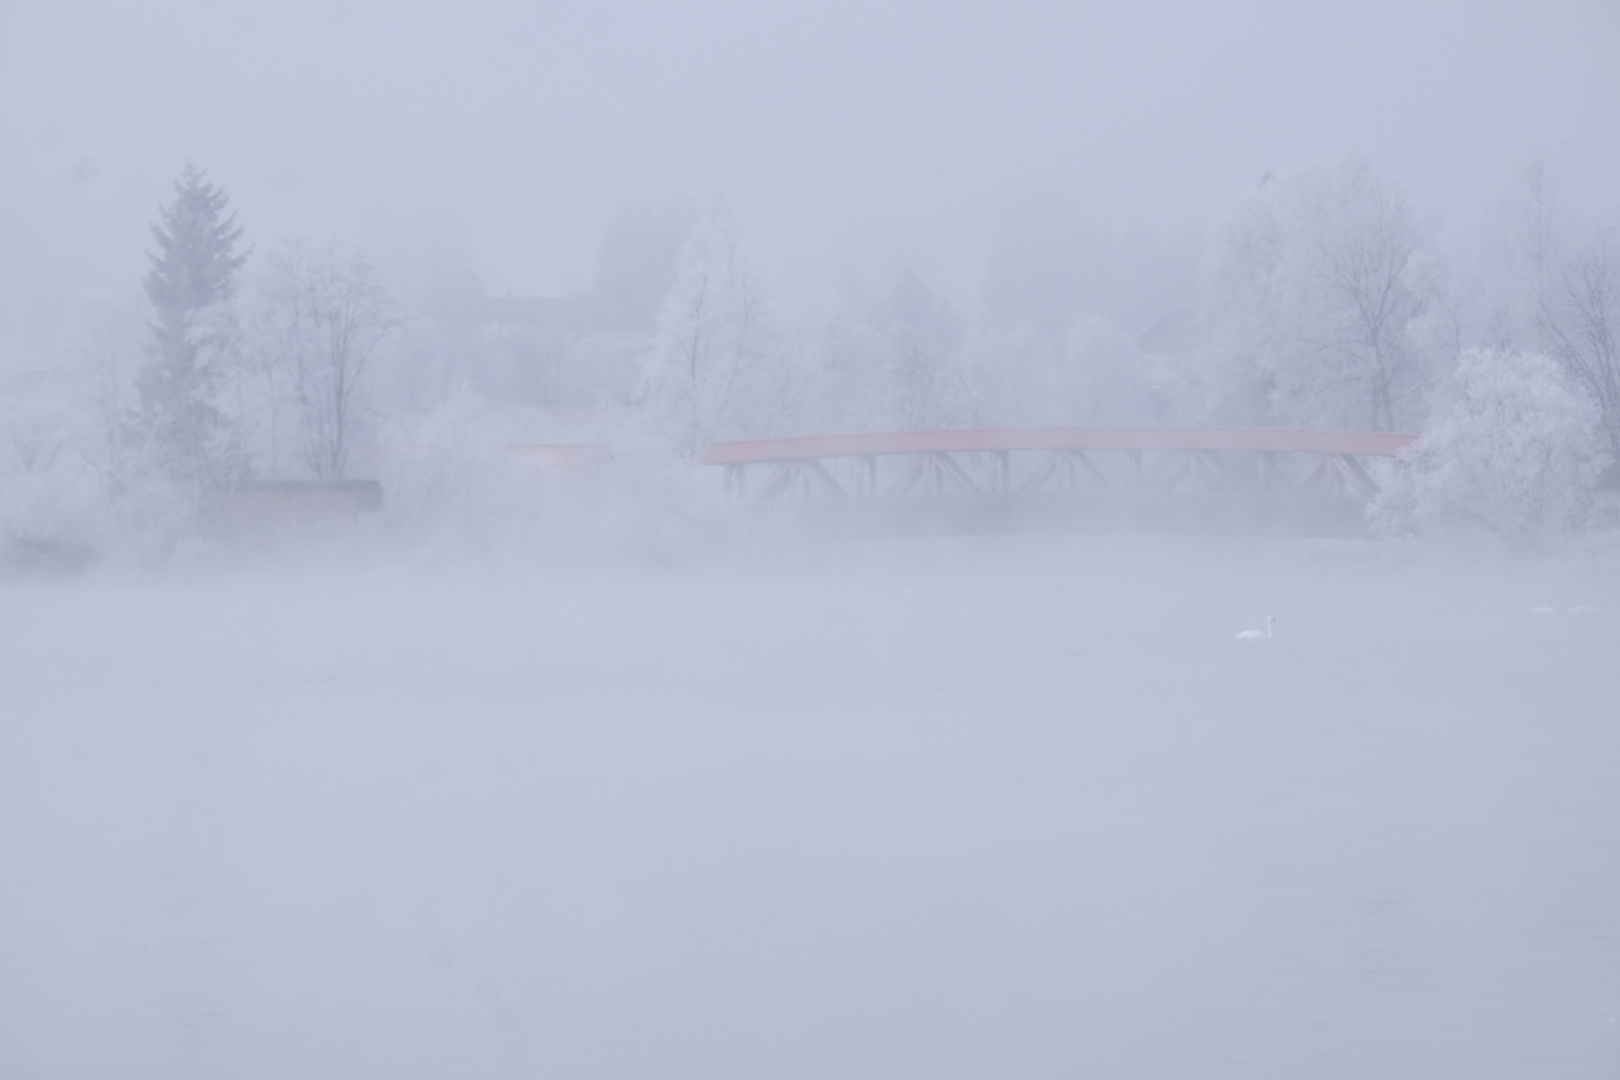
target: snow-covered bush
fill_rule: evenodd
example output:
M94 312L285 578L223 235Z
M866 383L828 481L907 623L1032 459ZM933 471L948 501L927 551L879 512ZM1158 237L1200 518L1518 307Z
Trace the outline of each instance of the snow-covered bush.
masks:
M1589 514L1593 488L1606 463L1597 407L1566 379L1556 362L1541 354L1476 349L1465 351L1458 360L1449 404L1442 408L1437 422L1406 457L1397 480L1374 508L1374 521L1384 532L1484 532L1496 535L1520 552L1556 549Z
M357 450L356 469L382 482L384 496L377 537L394 553L428 561L575 564L679 560L722 545L731 519L719 471L672 456L660 418L649 411L610 410L584 417L494 405L464 386L439 406L413 415L397 414L381 427L378 444Z
M108 529L99 475L91 452L94 444L92 426L87 420L82 383L68 367L57 365L19 371L0 371L0 571L73 571L99 559Z

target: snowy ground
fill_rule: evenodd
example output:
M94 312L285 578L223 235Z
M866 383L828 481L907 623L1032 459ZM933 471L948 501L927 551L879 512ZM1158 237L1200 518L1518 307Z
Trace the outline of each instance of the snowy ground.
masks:
M93 582L0 587L0 1077L37 1078L783 1077L1616 1077L1620 1067L1620 577L1556 572L1413 569L1330 556L1070 541L870 545L799 557L790 567L575 575L256 574L160 585ZM1281 619L1275 641L1236 643L1270 611Z

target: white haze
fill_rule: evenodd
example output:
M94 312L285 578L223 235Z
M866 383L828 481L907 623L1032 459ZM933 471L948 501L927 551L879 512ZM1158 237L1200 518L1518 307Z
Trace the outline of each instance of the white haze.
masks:
M1620 1065L1620 744L1614 652L1620 588L1612 575L1502 573L1369 563L1351 549L1066 542L880 545L769 571L576 576L370 575L8 591L0 652L0 1059L7 1077L895 1076L1610 1077ZM1232 638L1278 611L1278 637L1256 645Z
M1606 107L1620 97L1620 13L1602 0L1538 4L1385 3L1304 6L1288 2L1099 4L513 4L284 3L275 5L10 3L0 5L0 310L14 332L90 289L125 295L142 268L147 225L186 159L209 168L261 245L283 234L358 238L402 276L441 259L471 267L495 294L561 294L589 287L600 234L621 202L676 197L727 202L766 254L771 278L794 297L819 297L851 269L881 276L919 263L960 302L976 303L997 214L1024 192L1061 191L1099 225L1196 233L1232 194L1268 172L1350 151L1364 154L1465 241L1524 154L1549 153L1567 165L1577 202L1613 205L1620 150Z
M949 4L142 2L0 0L0 1080L600 1078L1602 1078L1620 1077L1620 408L1571 372L1620 336L1620 6L1586 2ZM1368 461L1384 490L1362 538L1045 535L830 538L800 530L796 504L755 512L694 459L713 438L970 426L1123 423L1366 426L1368 415L1424 437L1405 462ZM155 222L189 161L228 197L247 257L235 297L164 313L203 370L194 399L150 391L165 327L141 297ZM383 509L341 535L267 551L223 541L219 511L242 480L328 480L380 479ZM314 282L360 304L379 345L325 472L309 463L322 333L286 300ZM1357 338L1353 297L1322 284L1367 235L1378 209L1403 322ZM151 416L199 402L217 411L217 438L159 452ZM1371 413L1362 354L1386 346L1404 365ZM1562 285L1603 271L1617 302L1596 315Z

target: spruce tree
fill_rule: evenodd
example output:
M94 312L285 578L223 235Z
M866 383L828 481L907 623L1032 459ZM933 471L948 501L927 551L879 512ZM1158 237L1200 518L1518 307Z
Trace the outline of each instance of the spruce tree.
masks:
M234 478L225 419L214 403L215 374L205 362L202 315L233 297L236 275L246 257L236 252L242 231L229 211L227 194L189 163L176 181L174 198L151 227L157 250L148 253L150 268L142 283L153 310L149 361L140 382L141 420L164 473L201 506Z

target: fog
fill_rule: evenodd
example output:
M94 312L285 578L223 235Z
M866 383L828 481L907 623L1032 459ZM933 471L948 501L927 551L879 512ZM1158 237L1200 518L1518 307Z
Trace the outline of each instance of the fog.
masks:
M1610 3L926 5L200 3L0 2L0 1078L557 1077L1615 1077L1620 1065L1620 253L1620 12Z
M1057 5L741 4L275 4L254 11L200 4L12 3L0 10L0 246L9 318L82 289L123 292L141 271L147 223L186 159L210 168L260 242L286 234L359 238L387 261L465 261L497 295L552 295L588 288L601 231L624 200L726 199L766 253L771 274L796 295L819 295L852 267L874 274L921 262L961 299L976 299L997 214L1025 190L1061 190L1098 224L1196 232L1234 190L1302 160L1359 151L1410 187L1415 201L1467 239L1519 156L1546 152L1566 158L1582 199L1614 191L1620 153L1602 110L1620 94L1620 17L1602 1L1547 4L1379 3L1307 12L1290 3Z
M1344 550L1206 549L1062 541L917 543L848 550L788 570L567 577L369 575L8 592L2 656L0 1043L8 1076L1029 1075L1610 1076L1620 1058L1620 859L1613 575L1485 573L1371 563ZM1270 608L1282 614L1273 641L1233 641Z

